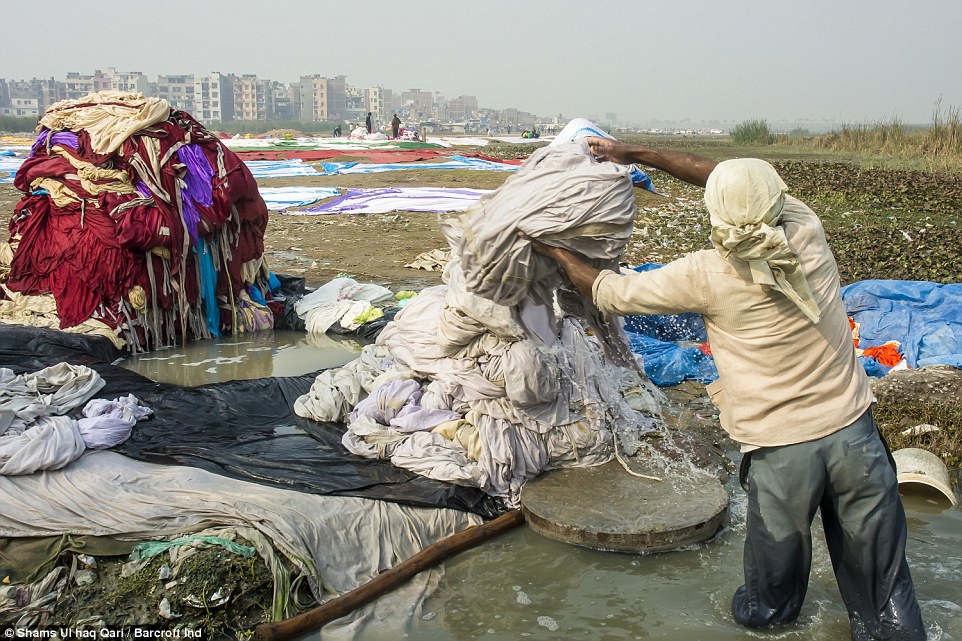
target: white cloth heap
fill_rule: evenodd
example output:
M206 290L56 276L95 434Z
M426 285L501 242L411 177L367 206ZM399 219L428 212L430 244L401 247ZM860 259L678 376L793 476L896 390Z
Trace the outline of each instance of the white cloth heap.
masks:
M368 283L362 284L352 279L343 277L334 279L299 300L295 305L295 310L299 317L304 320L308 332L321 334L326 333L335 323L348 330L357 329L365 320L357 320L372 308L374 303L393 299L393 293L387 288Z
M97 449L115 446L129 438L133 426L151 413L150 409L139 405L138 399L132 395L113 400L93 399L83 409L84 418L76 420L64 415L85 402L105 385L103 379L89 367L60 363L31 374L15 375L11 369L0 368L0 475L25 475L41 470L59 469L80 457L86 449Z

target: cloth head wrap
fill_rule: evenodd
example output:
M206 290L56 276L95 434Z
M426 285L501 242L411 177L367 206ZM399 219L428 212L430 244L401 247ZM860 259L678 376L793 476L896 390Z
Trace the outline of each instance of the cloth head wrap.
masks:
M787 187L771 164L759 159L734 159L719 163L711 173L707 181L705 199L712 226L711 241L724 258L731 255L748 263L755 283L774 288L791 300L814 324L820 320L820 311L814 300L796 254L788 246L784 229L779 225Z

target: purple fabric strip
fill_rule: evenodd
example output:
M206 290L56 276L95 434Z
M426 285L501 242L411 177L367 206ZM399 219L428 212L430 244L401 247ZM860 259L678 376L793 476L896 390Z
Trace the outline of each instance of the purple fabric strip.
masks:
M188 167L184 179L186 183L186 191L195 202L203 206L211 206L213 202L212 195L212 180L214 176L214 171L199 145L189 144L180 148L177 153L182 162Z
M72 132L68 131L62 131L53 133L49 146L59 145L69 147L76 150L78 146L78 136ZM47 137L51 134L50 130L44 129L39 135L31 148L30 157L34 157L37 151L46 146Z
M177 152L179 158L186 166L186 171L184 177L184 186L181 192L183 217L191 239L197 239L197 227L200 221L200 215L197 209L197 204L207 207L213 204L212 187L213 171L200 146L189 144L180 148Z

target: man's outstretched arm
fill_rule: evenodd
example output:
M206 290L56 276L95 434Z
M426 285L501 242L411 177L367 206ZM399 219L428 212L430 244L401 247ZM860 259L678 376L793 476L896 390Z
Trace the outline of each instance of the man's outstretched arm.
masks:
M709 175L718 163L708 158L690 153L665 150L657 150L642 146L623 143L616 140L598 137L590 137L586 139L591 151L595 156L621 164L639 164L656 168L684 181L701 187L705 187Z

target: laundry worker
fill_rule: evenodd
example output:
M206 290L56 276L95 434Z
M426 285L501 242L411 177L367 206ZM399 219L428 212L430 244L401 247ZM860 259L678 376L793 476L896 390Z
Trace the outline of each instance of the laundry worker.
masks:
M391 123L392 133L392 138L397 139L399 134L399 130L401 123L401 121L396 112L393 116Z
M811 522L819 510L838 585L848 611L853 640L924 640L926 635L905 554L907 530L892 458L872 416L873 395L868 379L855 354L847 316L841 300L839 271L818 216L803 203L787 194L786 185L771 165L755 158L717 162L693 154L657 150L601 138L586 139L595 157L625 164L638 163L658 168L677 178L705 188L705 200L710 216L712 249L694 252L653 271L623 274L595 269L572 252L530 239L536 252L556 260L573 284L606 313L621 314L702 313L719 376L707 389L719 411L722 426L742 447L741 475L748 497L744 568L745 582L734 594L731 611L736 622L752 629L788 624L798 618L808 586L812 551Z
M368 134L371 134L373 131L372 116L372 112L368 112L365 121L365 126Z

